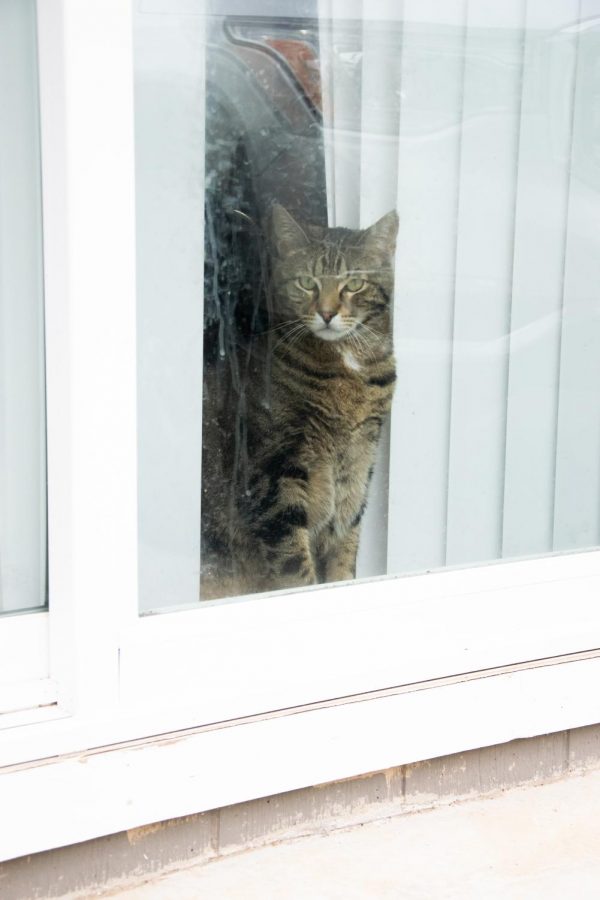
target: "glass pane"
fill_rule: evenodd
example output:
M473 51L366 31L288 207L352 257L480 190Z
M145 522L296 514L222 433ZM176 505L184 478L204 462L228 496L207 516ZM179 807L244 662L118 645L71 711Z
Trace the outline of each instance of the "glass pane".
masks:
M46 604L46 480L43 286L39 116L35 0L0 0L0 214L0 614L42 607Z
M335 0L302 0L291 18L284 2L215 2L208 8L199 0L142 0L135 17L139 326L140 605L145 612L262 591L589 548L600 544L600 322L598 296L600 281L600 0L471 0L340 3Z

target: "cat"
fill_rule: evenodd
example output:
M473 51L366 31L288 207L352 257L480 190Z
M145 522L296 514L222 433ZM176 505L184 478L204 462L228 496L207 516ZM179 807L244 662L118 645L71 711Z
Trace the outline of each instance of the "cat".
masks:
M274 204L271 215L271 328L229 354L226 366L210 366L205 370L203 419L202 552L201 600L352 579L355 575L359 531L382 424L389 411L396 377L391 330L393 267L398 220L394 210L365 230L300 225L284 207Z

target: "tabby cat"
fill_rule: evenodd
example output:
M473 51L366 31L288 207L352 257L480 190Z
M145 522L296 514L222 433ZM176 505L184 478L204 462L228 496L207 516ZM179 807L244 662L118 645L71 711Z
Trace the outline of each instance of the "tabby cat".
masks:
M354 578L360 525L382 424L390 408L395 378L390 316L393 285L393 261L398 221L393 211L364 231L301 225L280 205L272 211L272 329L254 337L249 347L240 345L223 366L209 367L205 374L203 430L202 560L201 599L208 599Z

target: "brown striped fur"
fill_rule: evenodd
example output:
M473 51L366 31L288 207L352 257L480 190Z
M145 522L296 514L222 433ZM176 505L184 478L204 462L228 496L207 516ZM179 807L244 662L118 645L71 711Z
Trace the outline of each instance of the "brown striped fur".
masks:
M216 369L205 372L202 522L203 547L201 597L206 599L354 578L360 525L382 424L390 409L395 377L390 319L397 217L394 211L366 230L303 228L279 205L273 210L272 296L274 326L268 333L254 337L251 347L240 347L230 362L226 385Z

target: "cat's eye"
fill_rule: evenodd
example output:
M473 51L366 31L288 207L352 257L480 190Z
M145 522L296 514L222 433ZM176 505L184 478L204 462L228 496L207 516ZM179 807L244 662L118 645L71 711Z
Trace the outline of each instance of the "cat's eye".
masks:
M365 284L365 280L359 277L352 277L347 281L345 285L345 289L353 293L357 292L362 289Z
M309 276L300 276L298 279L298 284L302 289L307 291L311 291L315 289L317 285L315 279Z

